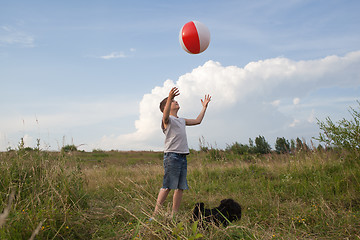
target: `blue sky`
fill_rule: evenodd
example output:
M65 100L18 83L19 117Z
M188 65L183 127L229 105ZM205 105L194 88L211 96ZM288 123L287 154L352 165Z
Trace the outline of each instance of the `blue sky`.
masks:
M0 1L0 81L1 85L0 106L0 151L16 147L22 137L30 148L36 146L36 139L40 139L42 149L57 150L66 144L74 144L87 151L95 149L142 150L162 150L164 137L160 129L161 114L158 109L158 102L164 98L172 86L178 86L181 93L178 99L181 107L179 115L189 118L196 117L201 108L200 100L207 92L213 96L202 125L187 129L190 148L199 148L199 138L204 138L209 145L222 148L234 142L247 143L249 138L264 136L273 148L276 137L303 138L309 141L320 133L315 119L324 120L328 115L335 121L348 116L349 106L356 107L360 88L360 1L299 1L279 0L269 1L46 1ZM190 20L196 20L205 24L210 30L211 40L209 48L201 54L191 55L181 49L178 38L181 27Z

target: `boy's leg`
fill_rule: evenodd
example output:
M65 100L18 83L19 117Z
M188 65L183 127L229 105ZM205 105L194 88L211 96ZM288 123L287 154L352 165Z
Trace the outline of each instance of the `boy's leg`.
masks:
M170 189L167 189L161 188L159 192L155 208L153 215L154 216L156 215L160 207L162 206L166 199L170 191Z
M181 189L176 189L174 192L173 199L173 201L172 214L170 215L174 216L178 211L180 207L180 205L182 198L183 194L183 190Z

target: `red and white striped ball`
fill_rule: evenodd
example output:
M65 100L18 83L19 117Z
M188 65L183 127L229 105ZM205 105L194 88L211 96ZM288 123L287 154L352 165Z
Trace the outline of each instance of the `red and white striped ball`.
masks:
M209 30L203 23L196 21L190 21L183 26L180 31L179 38L180 43L183 49L187 52L191 54L198 54L204 51L208 48L210 41L210 34Z

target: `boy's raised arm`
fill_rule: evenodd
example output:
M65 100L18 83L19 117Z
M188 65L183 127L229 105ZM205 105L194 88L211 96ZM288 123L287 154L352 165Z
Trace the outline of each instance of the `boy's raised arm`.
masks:
M176 96L180 95L178 88L174 87L170 90L167 100L163 113L163 116L162 121L165 129L169 121L169 117L171 108L171 104L173 100Z
M201 102L203 107L200 113L196 119L185 119L187 127L188 126L197 125L201 123L205 114L208 104L211 100L211 96L208 94L207 96L206 94L204 100L201 99Z

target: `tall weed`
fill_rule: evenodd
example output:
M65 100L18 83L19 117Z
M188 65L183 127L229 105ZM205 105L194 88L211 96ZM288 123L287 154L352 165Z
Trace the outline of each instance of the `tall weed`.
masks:
M1 195L0 202L3 207L10 193L14 192L15 196L8 216L6 222L0 230L0 239L29 239L34 233L40 238L74 238L83 237L83 233L77 229L81 229L81 222L87 220L82 218L81 214L81 210L87 208L87 196L85 190L85 180L79 167L69 167L67 163L70 161L74 164L74 159L70 156L58 153L54 153L38 151L31 151L24 149L20 149L16 151L1 153L1 163L0 167L1 177L0 191Z

